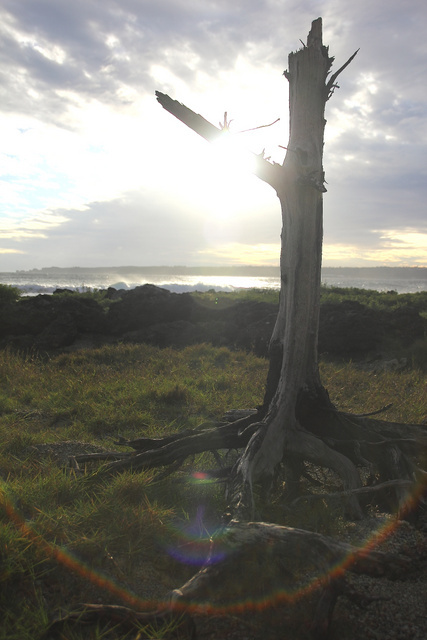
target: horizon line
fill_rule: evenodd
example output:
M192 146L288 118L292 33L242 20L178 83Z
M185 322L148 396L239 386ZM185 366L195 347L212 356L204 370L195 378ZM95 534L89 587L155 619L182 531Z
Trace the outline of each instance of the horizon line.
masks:
M226 269L229 270L269 270L280 271L280 265L260 265L242 264L214 265L210 264L194 265L174 264L176 265L121 265L81 266L77 265L62 267L53 265L48 267L47 266L22 269L17 269L8 273L60 270L109 270L120 269L153 270L157 269L166 270L174 270L178 269L193 270L205 270L205 269L222 271ZM400 269L427 270L427 266L421 265L392 265L358 266L336 266L322 265L321 269L360 270L385 269ZM8 271L0 271L4 274Z

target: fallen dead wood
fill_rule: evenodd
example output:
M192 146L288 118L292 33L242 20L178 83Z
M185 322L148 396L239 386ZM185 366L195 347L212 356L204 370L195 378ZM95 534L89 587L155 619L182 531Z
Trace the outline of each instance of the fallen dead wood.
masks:
M249 585L258 588L257 581L251 585L243 576L256 561L262 560L262 566L266 567L264 560L268 558L275 560L267 565L273 571L278 569L284 582L290 576L294 579L308 568L315 570L319 576L327 576L333 567L335 572L339 566L342 574L348 570L356 573L379 577L383 576L396 577L410 570L413 562L404 556L359 548L355 546L315 532L263 522L245 522L233 521L213 538L211 548L204 568L179 589L174 591L175 599L202 602L208 595L208 601L215 596L210 585L214 583L216 575L230 572L235 575L234 579L244 583L244 588ZM212 560L220 556L224 559L218 563ZM248 563L241 561L248 556L252 559ZM221 584L225 586L225 581L221 577Z
M137 630L141 639L151 637L154 630L162 630L162 638L168 639L195 640L196 630L191 614L200 612L241 610L242 603L251 603L251 609L257 609L257 602L264 607L266 601L272 605L283 603L290 606L303 598L314 598L311 626L311 638L318 640L326 637L338 597L345 596L359 603L369 602L374 598L356 591L346 582L346 571L377 577L397 578L408 573L413 567L413 561L405 556L356 547L321 534L262 522L232 522L213 537L204 567L181 587L172 592L169 603L165 602L165 608L154 612L142 612L121 606L81 604L57 616L51 623L41 639L62 637L63 629L71 625L89 625L97 623L126 631Z
M413 567L412 561L405 556L380 552L354 546L317 533L261 522L244 523L234 521L212 540L210 552L204 567L186 583L172 593L172 607L181 610L203 610L207 612L221 606L228 610L242 602L250 602L255 609L258 603L270 602L271 606L279 602L291 605L303 598L315 596L315 604L311 626L312 638L324 638L327 634L336 601L342 594L360 602L369 601L369 596L355 592L346 582L345 575L347 571L371 576L396 578L405 574Z

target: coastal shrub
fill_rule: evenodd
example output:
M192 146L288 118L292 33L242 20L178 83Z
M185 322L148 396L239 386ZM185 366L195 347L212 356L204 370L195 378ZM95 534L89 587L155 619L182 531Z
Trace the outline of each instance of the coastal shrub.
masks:
M416 310L420 313L427 312L427 291L423 291L412 293L399 293L396 291L381 291L352 287L346 288L327 285L322 285L321 290L321 304L330 303L337 303L350 300L355 301L366 306L374 309L387 310L397 309L409 306Z
M16 287L10 285L0 284L0 305L2 304L13 303L19 300L21 293L20 289Z
M413 293L399 293L393 290L389 291L381 291L351 287L341 287L323 284L321 288L321 304L328 303L335 303L351 300L372 308L388 310L410 305L420 313L427 313L427 290ZM230 306L236 302L251 301L278 304L279 300L279 289L256 289L238 290L230 292L217 292L213 290L205 292L190 292L191 296L204 306L222 308Z
M237 302L246 302L251 301L260 302L264 302L272 304L278 304L279 300L279 289L263 289L252 288L248 289L239 289L229 292L211 290L204 292L194 291L189 294L204 306L214 308L225 308Z

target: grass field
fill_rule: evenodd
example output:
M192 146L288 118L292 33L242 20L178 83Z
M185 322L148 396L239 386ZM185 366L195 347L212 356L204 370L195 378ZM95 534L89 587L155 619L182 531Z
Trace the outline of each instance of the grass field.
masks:
M197 482L193 472L218 465L208 452L186 462L177 473L159 479L157 470L100 479L93 467L80 477L64 469L64 456L71 451L117 449L113 442L119 433L126 438L160 435L193 427L209 419L219 419L226 410L253 407L262 401L268 362L250 354L202 344L180 350L162 349L146 345L119 345L46 357L24 355L7 350L0 351L0 609L2 613L0 640L32 640L42 633L52 612L79 602L109 602L153 607L170 590L189 578L207 553L207 539L217 525L225 504L222 485ZM378 373L364 372L350 364L323 363L321 367L322 380L337 408L358 413L372 411L392 403L385 417L393 421L427 422L426 375L417 369ZM101 628L90 633L71 629L66 636L68 640L105 637ZM152 638L164 637L153 630Z

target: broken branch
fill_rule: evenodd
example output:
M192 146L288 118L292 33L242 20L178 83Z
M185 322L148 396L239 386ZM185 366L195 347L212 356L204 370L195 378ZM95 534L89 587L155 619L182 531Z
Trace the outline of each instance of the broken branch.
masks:
M181 103L158 91L155 91L156 98L163 108L189 127L199 135L208 141L213 142L219 139L224 134L225 126L221 129L216 127L200 115L196 113ZM254 168L253 173L259 178L277 190L280 184L279 173L280 165L272 164L263 158L253 153L247 152L253 158L254 164ZM224 125L228 123L225 113Z
M352 61L358 53L359 49L357 49L353 55L338 69L338 71L333 74L326 85L327 96L326 100L329 100L333 93L335 88L338 88L338 85L335 84L335 82L338 77Z

